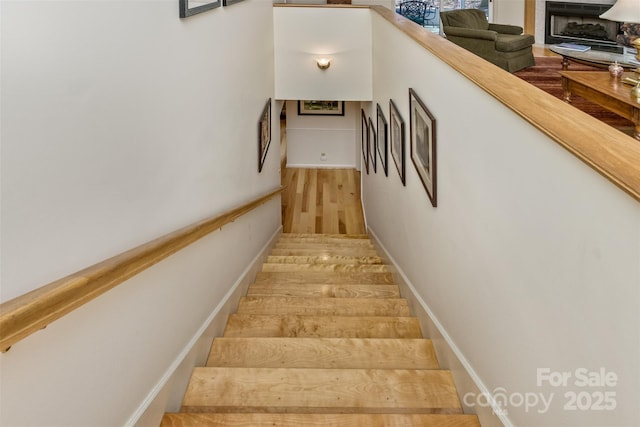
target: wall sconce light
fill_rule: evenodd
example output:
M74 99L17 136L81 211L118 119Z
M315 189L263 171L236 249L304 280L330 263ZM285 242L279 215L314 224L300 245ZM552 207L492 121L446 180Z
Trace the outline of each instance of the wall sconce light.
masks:
M318 58L317 61L317 65L319 69L325 70L329 68L331 63L329 58L328 58L322 57L324 58Z

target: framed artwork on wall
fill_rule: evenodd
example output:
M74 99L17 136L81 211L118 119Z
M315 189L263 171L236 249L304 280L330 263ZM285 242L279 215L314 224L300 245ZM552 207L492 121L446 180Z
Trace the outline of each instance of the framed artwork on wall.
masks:
M366 115L363 109L361 109L361 148L363 159L364 168L367 174L369 174L369 134L368 123Z
M384 172L385 176L388 176L388 141L387 137L388 133L388 124L381 106L377 103L377 148L379 156L380 162L381 167Z
M258 125L258 172L261 173L271 140L271 98L269 98L261 113Z
M389 132L391 157L392 157L401 180L402 184L406 186L405 173L405 124L393 100L390 100L390 128Z
M186 18L202 12L216 8L221 6L221 0L179 0L179 14L180 18Z
M409 93L410 119L410 136L411 158L413 163L424 186L433 207L437 207L437 184L436 131L436 120L414 90L410 88Z
M373 122L371 118L369 118L369 137L370 161L373 172L377 174L377 165L376 144L377 146L376 130Z
M298 115L315 115L338 116L344 116L344 101L329 101L307 100L298 100Z

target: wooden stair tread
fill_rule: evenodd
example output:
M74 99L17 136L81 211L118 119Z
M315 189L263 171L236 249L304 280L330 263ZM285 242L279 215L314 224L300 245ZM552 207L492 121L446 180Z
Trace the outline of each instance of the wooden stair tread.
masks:
M407 300L400 298L390 299L329 298L320 298L259 296L241 297L236 313L241 314L282 314L328 316L396 316L405 317L411 315Z
M278 240L273 247L273 249L309 249L329 251L336 249L342 250L365 251L375 251L376 249L372 242L367 243L359 242L352 243L346 240L340 243L330 242L310 242L308 241L304 242L293 240Z
M342 264L365 265L378 265L383 263L383 260L378 256L360 256L338 255L326 255L304 256L277 256L271 255L267 257L266 263L270 263L289 264L293 263L302 264Z
M365 264L361 265L343 264L297 264L275 263L265 263L262 267L262 272L290 272L297 271L320 272L343 272L380 273L389 272L390 270L387 265L373 265Z
M375 250L374 246L371 242L366 240L360 241L353 240L315 241L311 239L289 239L287 240L280 240L275 243L274 248L283 249L322 249L327 250L349 248L356 250L360 249L371 250Z
M320 235L316 237L280 237L276 243L299 243L322 244L331 244L337 246L369 246L373 247L372 242L368 238L358 239L349 239L338 237L324 236Z
M281 239L300 238L321 238L344 239L369 239L369 236L366 234L333 234L311 233L282 233L279 238Z
M254 283L258 284L271 283L277 283L281 284L290 283L299 283L303 282L321 284L346 284L350 283L359 284L394 284L391 273L336 272L319 271L299 271L295 272L257 272Z
M423 339L388 339L331 338L240 338L219 337L214 339L206 366L225 367L267 367L347 369L354 368L383 369L438 369L439 367L431 340Z
M338 338L422 338L419 322L415 317L343 316L310 316L288 315L259 315L231 314L228 319L224 334L225 337L315 337Z
M444 414L284 414L250 413L243 414L233 413L166 413L163 418L160 427L200 427L223 426L246 427L298 427L302 426L315 427L376 427L391 426L450 427L481 427L477 416L458 414L454 415Z
M461 413L461 406L450 371L440 370L336 369L260 368L228 368L203 367L194 369L183 401L182 412L273 412L317 413L334 411L342 413Z
M337 248L327 249L315 248L285 249L275 248L271 250L270 254L274 256L328 256L339 255L362 256L379 256L376 250L368 248Z
M386 284L380 285L347 284L337 285L300 283L284 284L276 283L278 284L252 284L248 289L247 296L288 296L311 297L338 298L400 298L399 286Z

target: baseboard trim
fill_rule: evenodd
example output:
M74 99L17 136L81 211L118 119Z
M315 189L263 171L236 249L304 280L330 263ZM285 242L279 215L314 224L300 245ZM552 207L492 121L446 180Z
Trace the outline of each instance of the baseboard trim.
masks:
M129 427L158 426L164 413L178 411L192 371L194 367L204 365L208 356L213 338L222 334L229 314L235 311L241 296L245 295L248 287L263 264L282 231L281 225L274 233L230 289L190 340L145 399L124 425Z
M456 385L457 391L465 413L472 413L477 415L483 427L513 427L513 424L503 410L497 405L493 395L480 378L434 314L430 307L418 293L413 285L381 242L373 230L369 228L369 235L385 262L392 266L394 282L400 287L402 297L407 299L412 312L419 320L423 335L432 340L440 367L451 371ZM485 395L492 406L470 406L465 404L465 400L476 400L463 398L470 393L474 396Z

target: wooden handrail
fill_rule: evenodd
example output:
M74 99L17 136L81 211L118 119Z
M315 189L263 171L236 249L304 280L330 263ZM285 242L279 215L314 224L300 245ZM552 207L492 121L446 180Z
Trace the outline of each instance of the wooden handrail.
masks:
M205 219L127 251L6 302L0 305L0 348L4 353L14 344L109 290L174 253L258 207L283 191L285 187L280 187L228 212Z

